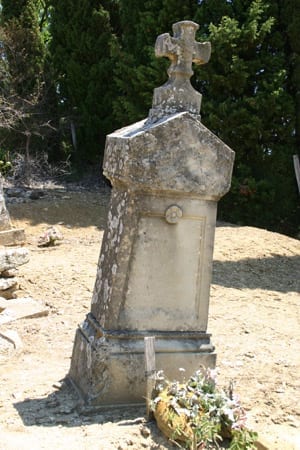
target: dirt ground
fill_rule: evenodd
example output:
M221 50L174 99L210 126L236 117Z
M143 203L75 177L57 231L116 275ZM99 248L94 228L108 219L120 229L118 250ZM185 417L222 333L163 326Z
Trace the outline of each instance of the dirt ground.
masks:
M30 296L46 305L49 311L48 316L15 321L1 326L0 331L17 330L24 346L17 350L6 340L0 338L0 450L33 449L99 449L107 450L171 449L173 445L166 441L153 423L147 423L144 418L145 409L110 410L93 415L80 413L76 407L76 396L69 386L62 381L68 372L75 330L89 310L103 230L105 225L109 193L105 190L77 192L54 189L48 197L23 204L8 205L14 227L25 228L31 261L18 269L19 290L18 297ZM217 351L218 385L225 386L233 379L235 388L248 412L250 427L255 429L272 450L285 450L300 449L299 383L300 363L299 306L300 294L300 241L278 234L255 228L219 224L216 233L213 282L211 292L209 327ZM50 225L57 225L64 236L63 243L53 248L37 248L38 237Z

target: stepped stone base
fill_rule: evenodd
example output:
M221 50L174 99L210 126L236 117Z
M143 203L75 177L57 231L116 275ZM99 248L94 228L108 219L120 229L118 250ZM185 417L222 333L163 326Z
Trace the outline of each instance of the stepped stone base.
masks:
M180 379L179 368L184 368L186 378L191 375L202 366L209 367L215 367L216 355L210 340L210 335L203 332L194 331L184 332L173 332L152 330L148 331L117 331L103 330L91 314L87 315L86 321L77 329L69 377L78 389L87 405L92 406L145 403L146 385L144 355L144 336L155 336L156 370L162 370L170 380Z

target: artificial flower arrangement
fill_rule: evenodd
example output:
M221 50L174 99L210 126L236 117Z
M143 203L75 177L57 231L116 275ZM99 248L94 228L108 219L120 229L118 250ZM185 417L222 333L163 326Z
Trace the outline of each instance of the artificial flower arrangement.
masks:
M180 382L176 381L170 382L161 371L157 373L156 384L152 401L151 407L159 429L172 441L182 448L193 450L216 449L227 448L231 450L245 450L256 449L255 442L257 438L257 434L246 427L246 417L245 412L230 386L227 392L216 389L215 370L204 369L198 371L186 381Z

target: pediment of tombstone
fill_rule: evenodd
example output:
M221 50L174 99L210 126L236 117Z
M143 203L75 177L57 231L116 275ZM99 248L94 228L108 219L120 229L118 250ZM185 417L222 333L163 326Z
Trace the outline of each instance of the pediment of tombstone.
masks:
M217 200L229 191L234 157L234 152L224 143L201 123L199 117L187 112L174 114L155 123L150 124L145 120L116 131L107 137L104 164L104 173L114 184L121 183L133 189L162 192L168 191L200 196L213 200Z

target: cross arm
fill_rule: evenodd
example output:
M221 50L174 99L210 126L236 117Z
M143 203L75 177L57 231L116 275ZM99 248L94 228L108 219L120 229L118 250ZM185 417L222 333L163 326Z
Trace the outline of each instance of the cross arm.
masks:
M160 57L167 57L172 61L176 60L177 46L177 39L172 37L171 37L169 33L165 33L158 36L155 45L155 56Z
M211 43L209 42L195 42L194 46L193 57L193 63L198 64L196 65L205 64L209 61L211 54Z

